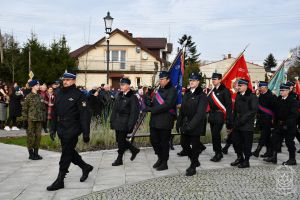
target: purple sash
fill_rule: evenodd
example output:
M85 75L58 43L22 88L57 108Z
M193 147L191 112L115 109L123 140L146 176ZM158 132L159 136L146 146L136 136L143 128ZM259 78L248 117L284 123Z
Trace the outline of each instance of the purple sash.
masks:
M271 110L260 105L259 104L259 109L263 112L273 117L275 116L272 110Z
M161 105L165 103L164 99L162 98L158 91L157 91L155 95L155 97L158 103ZM169 110L170 114L175 115L176 115L176 110L175 109L171 109Z

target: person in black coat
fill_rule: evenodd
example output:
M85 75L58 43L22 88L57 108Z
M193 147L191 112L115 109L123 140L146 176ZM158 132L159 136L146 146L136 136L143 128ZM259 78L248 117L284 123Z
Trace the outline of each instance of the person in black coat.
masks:
M208 98L210 109L209 117L208 120L210 124L212 139L213 149L215 153L214 157L209 160L215 162L219 162L223 158L221 142L221 131L225 122L227 130L232 130L232 103L230 91L221 83L222 75L218 73L212 73L212 82L214 86L213 90L210 94Z
M208 103L206 95L202 89L199 85L200 81L199 82L200 78L199 74L193 73L189 76L190 89L184 94L179 115L177 120L176 127L177 132L181 133L181 145L183 149L187 154L191 162L190 167L186 171L186 175L189 176L196 174L196 167L200 167L199 156L200 152L203 145L200 141L200 135L205 134L206 116L206 110Z
M268 88L268 83L260 80L259 85L259 90L260 94L258 98L259 104L259 109L257 113L257 124L260 130L261 130L261 134L258 145L256 149L252 154L253 156L258 157L261 150L263 146L267 146L266 147L267 150L265 154L261 155L261 157L269 157L272 155L271 144L271 139L270 141L271 135L272 121L274 116L274 112L276 101L276 97Z
M237 155L237 159L230 165L233 166L237 166L240 168L245 168L250 167L249 160L251 156L251 152L253 140L254 123L256 114L258 109L258 100L256 96L248 87L249 81L241 78L238 82L238 93L236 97L234 108L233 121L234 126L233 129L233 146Z
M50 137L54 142L56 131L61 143L62 152L59 164L59 173L57 178L54 183L47 187L47 191L52 191L64 188L64 180L65 176L68 172L69 167L71 163L79 166L82 170L82 175L79 182L84 182L88 177L89 173L93 170L93 166L90 165L84 162L81 157L75 149L76 145L78 141L78 136L83 132L83 141L87 144L90 140L90 127L91 115L89 111L86 97L80 90L76 88L75 82L76 76L70 73L64 73L63 78L63 86L59 92L58 92L54 103L52 115L52 122L50 132Z
M118 144L118 156L116 160L112 164L112 166L116 166L123 165L123 161L122 160L124 152L128 149L131 151L132 155L130 159L131 161L135 159L136 155L141 151L126 140L127 134L132 132L137 121L140 113L138 100L135 94L130 88L131 81L127 78L122 78L120 81L120 88L121 92L118 95L113 106L112 113L110 118L111 128L116 131L116 141Z
M280 95L277 99L275 110L275 120L274 124L275 128L272 134L273 150L273 156L263 160L267 162L277 163L277 152L282 143L282 138L284 138L287 147L289 152L289 159L281 164L288 165L296 165L296 151L294 139L297 131L298 106L297 100L293 96L289 95L289 89L290 91L289 85L283 83L280 87Z
M170 81L170 74L166 71L162 71L159 75L159 89L156 91L152 101L152 105L145 108L144 112L151 112L150 123L150 140L156 155L158 156L158 161L152 166L158 171L160 171L168 169L167 162L169 158L169 154L171 133L172 128L173 128L177 113L176 112L176 105L177 93L176 89L172 85Z
M21 116L22 114L22 108L21 101L23 98L23 96L20 90L15 88L16 87L11 86L9 89L9 116L6 122L6 125L5 130L15 130L19 130L19 128L17 128L17 118ZM12 124L12 128L10 129L10 125Z

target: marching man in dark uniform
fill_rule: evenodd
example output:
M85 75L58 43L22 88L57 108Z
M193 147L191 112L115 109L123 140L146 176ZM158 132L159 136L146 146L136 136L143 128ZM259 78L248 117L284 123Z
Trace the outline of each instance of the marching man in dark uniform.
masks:
M65 175L69 172L68 169L71 163L79 166L82 170L82 175L79 182L84 182L88 177L89 173L93 170L93 166L90 165L84 162L81 157L75 149L76 145L78 141L78 136L83 132L83 139L86 144L90 141L89 133L90 135L90 123L91 117L87 106L87 102L84 94L78 89L77 89L75 84L76 80L76 75L69 73L64 73L63 78L63 87L59 91L55 100L53 108L53 119L50 132L50 136L53 141L57 131L61 144L62 151L59 166L59 173L57 178L52 185L48 186L46 190L52 191L64 188L64 181Z
M199 85L200 81L199 82L200 78L199 74L193 73L189 76L190 89L184 94L179 116L176 124L176 128L177 132L181 133L181 145L185 153L186 151L188 156L191 161L191 165L186 171L186 176L191 176L196 174L196 167L200 167L200 163L198 159L201 149L203 145L200 141L200 135L205 135L206 116L206 112L208 101L206 95L202 89Z
M139 113L139 105L138 100L135 94L130 88L131 81L127 78L122 78L120 81L120 88L121 92L118 95L115 101L110 120L112 130L113 128L116 132L116 141L118 144L118 156L116 160L112 164L112 166L116 166L123 165L123 155L128 148L131 151L132 155L130 159L131 161L135 159L136 155L141 151L126 140L127 134L132 132L136 123L138 119Z
M221 142L221 131L225 122L227 130L232 130L232 103L230 91L221 83L222 75L218 73L212 73L212 82L214 87L208 98L210 109L209 117L208 120L210 124L212 139L213 149L215 153L215 156L209 160L215 162L219 162L223 158Z
M258 100L256 96L248 87L249 81L241 78L238 82L238 93L236 97L234 108L233 120L234 125L233 130L233 144L235 151L237 154L237 158L230 166L237 166L240 168L245 168L250 167L249 160L251 156L251 152L253 140L253 136L255 116L257 112L258 108Z
M275 129L272 135L273 149L273 156L263 160L267 162L277 163L277 151L281 145L282 138L284 138L287 147L289 152L289 159L282 164L291 165L296 165L296 151L294 139L296 134L297 129L298 107L297 100L291 95L289 95L290 87L286 84L282 84L280 87L280 95L277 100L275 111Z
M150 125L150 140L156 155L158 156L158 161L152 166L158 171L160 171L168 169L167 161L169 160L169 155L171 131L174 125L174 121L176 117L176 105L177 93L175 87L173 87L170 81L169 72L165 71L161 71L159 75L159 83L160 87L156 92L153 98L152 105L151 107L147 106L144 111L147 112L151 112Z
M263 146L267 146L266 147L267 150L265 154L261 155L261 157L270 157L272 154L271 145L271 135L272 121L274 117L274 109L276 102L276 97L268 88L268 83L260 80L259 85L259 90L260 94L258 98L259 104L259 109L257 113L257 123L261 132L261 134L258 145L256 149L252 154L253 156L258 157L261 150Z

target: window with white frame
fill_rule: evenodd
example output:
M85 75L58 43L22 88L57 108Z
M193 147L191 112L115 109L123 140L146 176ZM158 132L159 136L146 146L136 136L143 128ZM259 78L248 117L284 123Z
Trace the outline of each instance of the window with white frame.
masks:
M114 63L120 63L120 69L125 69L126 67L126 51L124 50L111 50L110 53L110 61Z

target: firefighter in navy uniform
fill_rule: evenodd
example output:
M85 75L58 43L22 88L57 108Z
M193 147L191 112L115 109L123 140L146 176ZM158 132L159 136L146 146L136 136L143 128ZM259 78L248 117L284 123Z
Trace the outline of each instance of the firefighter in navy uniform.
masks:
M235 102L234 106L233 119L233 131L232 136L234 149L237 155L237 159L231 163L231 166L238 166L238 168L246 168L250 167L249 158L250 160L253 140L254 123L256 114L258 109L258 100L256 96L248 87L249 81L241 78L238 82L238 91Z
M150 140L156 155L158 156L158 161L152 166L158 171L167 170L168 168L167 162L169 158L170 141L171 135L171 131L174 125L174 122L176 118L176 105L177 93L176 89L172 85L170 81L170 76L169 72L165 71L161 71L159 75L159 89L156 91L152 101L152 107L147 106L144 110L144 112L151 112L150 123L149 122L150 128Z
M264 158L269 157L272 155L271 142L271 134L272 122L274 115L274 110L276 102L276 97L268 88L268 83L260 80L259 85L259 90L260 94L258 98L259 104L259 109L257 113L257 123L261 132L261 134L258 145L256 149L252 154L253 156L258 157L261 150L265 145L266 148L266 153L260 156Z
M218 73L212 73L212 82L214 86L213 90L210 94L208 98L210 109L208 120L210 124L210 129L211 129L213 149L215 153L214 157L209 160L215 162L219 162L223 158L221 142L221 131L225 122L227 130L232 130L232 103L230 91L221 83L222 75Z
M263 160L267 162L272 162L273 164L277 164L277 152L282 143L282 138L284 138L287 147L289 152L289 159L285 162L281 163L287 165L296 165L296 149L294 140L296 133L297 129L298 109L298 104L295 98L291 95L289 95L290 90L290 86L286 84L282 84L280 87L280 96L278 96L275 109L275 119L274 126L275 124L275 129L272 134L273 154L272 156Z
M131 161L135 159L136 155L141 151L126 140L127 134L132 132L136 123L138 119L139 113L139 105L138 100L135 94L130 88L131 81L127 78L122 78L120 81L120 88L121 92L118 95L115 101L110 119L111 127L113 129L116 131L116 141L118 145L118 156L116 160L112 164L112 166L116 166L123 165L123 155L128 148L131 151L132 155L130 159Z
M184 94L183 99L181 106L180 113L177 120L176 127L177 132L181 134L181 145L185 153L186 151L188 156L191 161L190 167L186 169L186 176L191 176L196 174L196 167L200 167L200 163L198 159L203 145L200 141L200 136L205 134L205 130L204 128L206 124L206 112L208 101L206 95L202 89L199 85L200 81L199 82L200 78L199 74L193 73L189 76L190 89Z
M91 117L85 96L79 89L77 89L75 84L76 80L76 75L69 73L64 73L63 78L63 86L57 94L54 104L52 116L53 120L51 125L50 134L51 139L54 140L57 132L59 138L61 143L62 152L59 164L59 173L57 179L51 185L47 187L47 190L52 191L64 188L64 181L65 175L69 172L68 170L71 163L79 166L82 170L82 175L79 182L84 182L88 177L89 173L93 170L93 166L90 165L84 162L81 157L75 149L76 145L78 141L78 136L83 132L83 139L85 143L88 143L90 139L89 135L90 133L90 123Z

